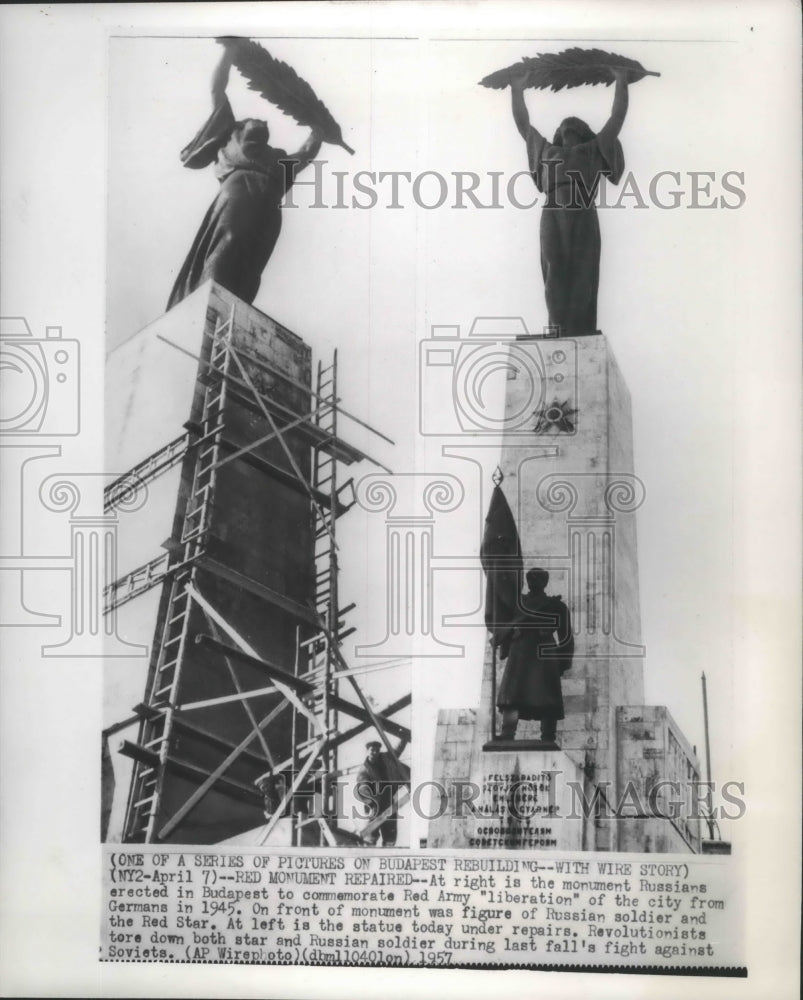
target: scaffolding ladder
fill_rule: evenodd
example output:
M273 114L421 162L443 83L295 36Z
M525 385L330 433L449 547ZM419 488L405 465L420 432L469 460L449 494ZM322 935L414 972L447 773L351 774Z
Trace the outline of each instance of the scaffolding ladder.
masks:
M337 440L337 349L329 366L317 362L315 426L324 433L313 449L312 485L314 489L328 498L328 503L313 508L314 570L314 608L325 627L300 643L296 663L302 677L315 685L309 705L321 725L317 733L310 719L294 710L293 770L297 774L303 766L306 755L322 735L325 742L312 783L316 802L311 815L299 817L294 835L299 842L303 825L316 822L318 816L333 817L337 811L333 781L337 768L337 749L331 740L338 732L338 714L336 704L339 683L332 677L335 669L332 641L337 641L339 628L338 557L336 537L336 521L342 510L339 506L338 461L335 448L326 443ZM319 837L322 843L326 843L331 831L320 822Z
M257 736L263 743L270 776L292 771L292 784L268 815L262 844L281 817L294 812L296 800L313 793L314 809L293 815L294 842L340 844L349 832L337 829L338 749L344 742L374 726L401 774L398 756L410 741L409 729L389 717L410 703L409 695L378 713L371 707L339 649L343 639L355 629L345 629L344 616L355 606L339 607L336 520L356 502L352 478L341 483L338 466L369 457L338 438L337 351L330 366L318 362L315 392L234 345L234 308L227 318L216 322L208 358L199 358L206 371L201 423L184 425L194 438L185 443L185 461L192 459L191 487L183 518L181 537L170 550L166 567L161 557L118 582L109 592L109 600L117 605L164 580L169 582L165 616L145 703L135 710L141 719L138 742L122 751L135 760L123 838L128 842L155 842L172 832L191 808L218 782L237 784L224 773ZM310 497L315 556L307 608L301 608L294 667L266 660L208 600L199 589L198 570L204 566L217 468L234 459L252 462L270 474L292 480ZM179 683L196 614L205 616L213 634L195 636L223 656L243 659L266 673L283 700L260 721L252 718L252 729L211 772L169 819L162 815L165 774L171 766L180 768L186 763L170 756L173 727L188 725L181 712L212 702L179 705ZM315 400L308 413L298 414L261 395L242 360L269 370L306 391ZM262 415L272 432L239 449L225 438L223 423L225 404L236 402ZM260 734L283 707L292 707L292 745L288 759L274 762ZM152 478L177 461L182 443L177 439L133 470L143 478ZM311 476L297 464L286 443L285 434L297 426L312 447ZM285 451L291 471L278 469L254 454L256 447L275 438ZM210 701L247 701L255 691L241 690L235 679L236 692ZM345 678L357 693L357 703L341 697L340 680ZM338 726L343 714L359 722L341 734ZM370 426L343 410L342 414L378 435ZM388 740L391 734L401 741L395 749ZM278 595L263 595L274 603Z
M126 823L126 840L136 842L153 842L159 812L165 769L169 762L169 750L175 702L188 635L192 608L187 586L195 581L197 558L203 554L210 521L210 506L214 493L217 463L220 455L229 362L228 344L232 333L234 313L233 308L228 317L217 324L211 346L209 368L202 413L202 442L196 453L192 486L184 514L177 569L173 572L164 627L146 706L149 710L143 721L138 744L146 753L135 764Z

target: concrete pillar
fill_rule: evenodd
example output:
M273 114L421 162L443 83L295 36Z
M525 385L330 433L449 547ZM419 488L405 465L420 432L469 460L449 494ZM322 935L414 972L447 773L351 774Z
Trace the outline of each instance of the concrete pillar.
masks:
M511 342L500 465L504 477L501 485L518 526L525 569L541 566L551 573L547 593L561 596L570 608L575 639L573 667L563 678L565 718L558 726L559 752L529 747L486 749L493 732L492 655L486 648L480 703L472 724L473 738L470 754L466 745L467 724L441 749L436 747L435 780L447 785L466 780L485 788L489 775L534 774L558 770L558 799L563 799L570 784L590 798L596 786L607 783L615 797L616 775L616 711L619 706L644 704L643 675L635 514L645 497L644 486L634 473L629 393L604 335L575 338L528 337ZM593 818L587 822L541 822L560 846L589 850L616 850L615 824ZM430 840L440 846L469 846L471 823L451 823L445 817L433 823ZM540 723L519 722L517 741L539 740ZM443 712L438 736L445 739L454 723ZM533 408L533 372L540 372L540 391ZM521 419L526 406L530 408L530 419Z
M533 453L522 448L522 431L505 437L500 464L504 477L502 486L518 524L525 568L541 566L550 572L549 593L561 595L570 608L575 636L575 658L563 682L566 717L558 728L558 743L580 766L593 768L595 781L614 780L614 733L616 705L643 704L643 674L635 513L645 498L645 488L633 471L632 426L629 394L606 337L598 335L573 339L541 338L516 342L516 352L526 351L542 373L542 394L528 431ZM505 413L517 413L521 407L521 394L530 392L530 379L509 379ZM518 736L536 738L538 723L522 723ZM544 444L556 445L556 454L543 456Z

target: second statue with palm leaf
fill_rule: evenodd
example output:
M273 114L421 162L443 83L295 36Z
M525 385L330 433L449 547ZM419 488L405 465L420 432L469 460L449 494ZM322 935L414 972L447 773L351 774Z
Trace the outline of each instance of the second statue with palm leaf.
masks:
M597 328L597 303L601 241L599 223L594 202L601 177L605 177L615 184L620 181L624 170L624 156L618 137L628 108L628 70L616 67L609 70L616 83L612 112L602 129L596 135L582 119L571 117L563 120L550 143L531 123L524 97L526 72L510 81L514 122L526 143L530 171L537 188L545 197L540 230L541 264L550 326L559 328L559 335L570 336L594 333Z
M207 211L169 297L168 310L211 278L248 303L253 302L260 285L261 277L276 245L282 226L281 201L299 173L317 156L323 140L344 145L335 122L310 88L289 66L272 58L259 44L243 39L222 39L223 52L211 79L212 114L189 145L180 152L183 165L197 170L213 163L220 186L217 196ZM270 145L267 122L255 119L236 120L226 94L231 66L237 65L253 89L257 89L300 123L312 125L308 140L293 155Z

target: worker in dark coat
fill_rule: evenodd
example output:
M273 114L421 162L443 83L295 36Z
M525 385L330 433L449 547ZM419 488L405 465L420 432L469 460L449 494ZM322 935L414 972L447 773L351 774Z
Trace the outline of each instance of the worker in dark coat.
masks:
M246 302L252 303L258 291L262 275L278 239L282 224L281 201L297 175L319 152L322 139L315 129L307 141L294 155L268 145L269 131L266 122L254 119L237 122L225 92L231 65L231 53L225 49L212 79L212 114L190 144L181 151L181 160L185 167L199 169L213 163L220 186L218 194L205 216L175 283L168 302L168 310L186 297L208 279L213 279Z
M550 576L545 570L536 568L525 574L529 591L521 600L521 609L509 628L500 631L494 641L498 647L500 658L507 660L497 696L497 706L502 714L502 739L514 739L519 719L540 720L542 741L555 743L558 720L565 718L561 687L561 675L571 667L574 645L569 609L560 596L549 596L544 592Z
M366 744L367 755L357 775L355 787L355 796L365 807L369 822L394 805L394 792L399 783L394 779L395 770L388 753L381 753L381 742L372 740ZM390 816L371 832L363 835L363 839L373 847L377 844L381 832L383 848L395 846L397 834L397 821L395 809Z

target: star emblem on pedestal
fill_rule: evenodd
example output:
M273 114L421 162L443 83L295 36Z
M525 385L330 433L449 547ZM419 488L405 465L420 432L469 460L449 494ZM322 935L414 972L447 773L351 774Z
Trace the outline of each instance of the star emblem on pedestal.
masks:
M571 407L569 401L560 402L556 399L551 403L546 405L539 410L535 411L536 423L533 429L535 433L571 433L575 431L577 409Z

